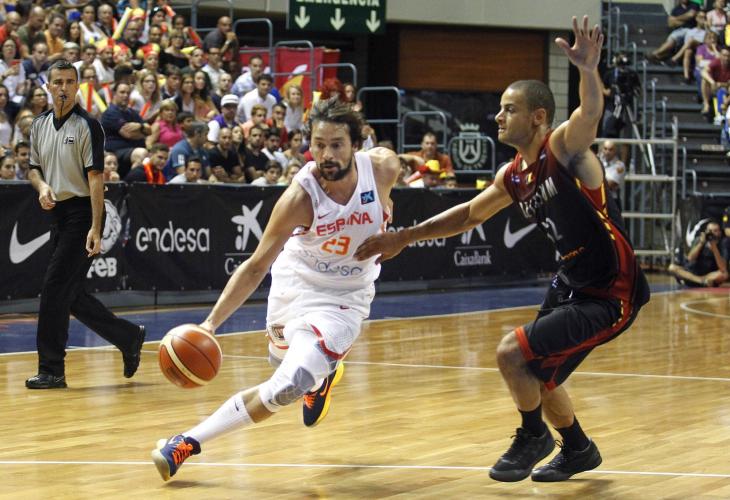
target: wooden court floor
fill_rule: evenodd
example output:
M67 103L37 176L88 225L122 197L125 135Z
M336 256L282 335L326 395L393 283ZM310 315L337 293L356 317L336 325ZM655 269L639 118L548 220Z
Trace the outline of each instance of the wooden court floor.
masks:
M74 350L67 357L68 390L27 391L22 382L36 367L35 354L0 355L0 499L131 498L324 498L602 498L730 498L730 295L724 292L690 291L656 294L629 331L617 340L596 350L567 383L581 422L600 448L604 460L600 468L560 484L498 483L488 478L488 468L508 446L519 417L495 367L494 351L501 336L533 317L534 307L436 317L369 322L347 361L345 377L335 391L330 415L318 428L309 429L302 426L299 403L263 423L222 437L204 446L202 454L189 460L173 480L162 483L148 456L156 440L191 428L237 390L259 383L271 372L264 358L266 343L261 331L220 337L225 356L221 373L208 387L192 390L176 389L162 378L156 364L156 343L147 343L139 373L130 382L122 378L120 354L106 349Z

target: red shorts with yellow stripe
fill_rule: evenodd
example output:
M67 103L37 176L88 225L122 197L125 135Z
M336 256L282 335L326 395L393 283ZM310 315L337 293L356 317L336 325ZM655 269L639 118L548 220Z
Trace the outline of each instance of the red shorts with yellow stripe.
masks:
M532 373L551 390L563 383L595 347L613 339L628 328L636 317L639 308L624 300L600 298L582 293L569 287L556 277L553 281L535 321L515 330L522 353Z

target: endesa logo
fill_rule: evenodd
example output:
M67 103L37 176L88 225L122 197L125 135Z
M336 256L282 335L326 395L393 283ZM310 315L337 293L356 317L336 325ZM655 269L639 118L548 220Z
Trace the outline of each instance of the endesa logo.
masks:
M142 227L136 232L135 242L137 250L144 252L150 249L159 252L167 253L202 252L210 252L210 228L191 228L183 229L174 227L172 221L169 221L167 228L161 229L156 227L150 228Z
M368 212L360 212L356 211L346 218L339 218L332 222L315 226L315 231L318 236L324 236L338 232L346 226L372 224L373 222Z

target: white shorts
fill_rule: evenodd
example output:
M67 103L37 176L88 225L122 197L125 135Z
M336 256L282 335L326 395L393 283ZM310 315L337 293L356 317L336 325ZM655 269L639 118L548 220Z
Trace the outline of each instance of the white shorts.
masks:
M273 281L268 299L267 318L267 332L271 342L276 349L269 349L278 358L284 357L276 353L287 348L294 332L301 329L313 332L317 337L324 353L334 359L341 359L349 351L361 330L362 321L369 316L370 306L375 294L373 284L358 290L340 290L315 287L292 273L278 274Z

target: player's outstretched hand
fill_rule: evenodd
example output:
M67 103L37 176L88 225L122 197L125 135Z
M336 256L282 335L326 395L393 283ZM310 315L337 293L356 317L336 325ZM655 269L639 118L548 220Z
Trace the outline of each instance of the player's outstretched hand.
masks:
M380 255L376 262L378 263L392 258L399 254L408 243L401 240L400 232L385 232L370 237L363 242L357 249L354 256L357 260L365 260L376 255Z
M575 42L572 48L564 38L558 38L554 41L564 52L571 62L573 64L580 69L591 71L596 69L600 60L601 50L604 38L598 25L589 30L589 25L588 16L583 17L582 27L579 27L577 18L573 17L572 21L575 38Z

